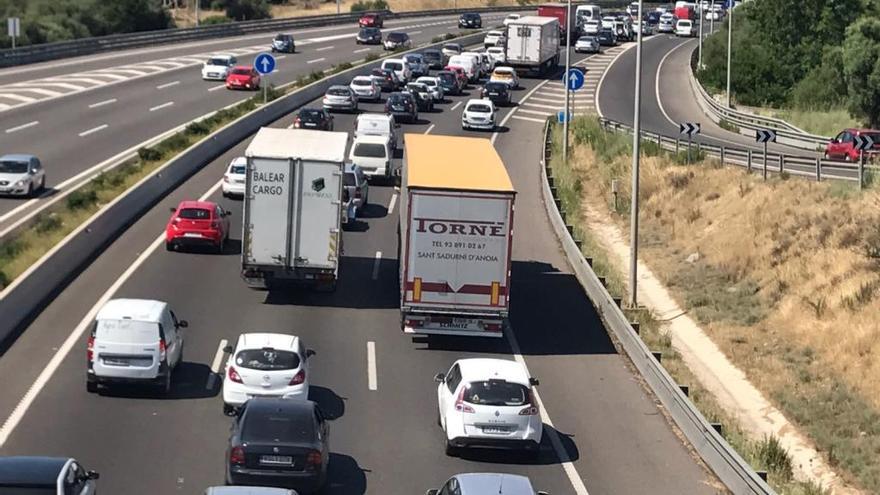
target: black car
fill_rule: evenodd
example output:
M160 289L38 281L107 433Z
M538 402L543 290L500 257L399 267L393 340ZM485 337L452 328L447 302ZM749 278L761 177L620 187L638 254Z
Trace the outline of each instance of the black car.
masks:
M333 131L334 127L334 117L326 110L318 108L304 108L299 112L294 121L294 128L299 128L316 130Z
M373 68L370 73L377 82L383 92L390 92L396 90L398 86L393 72L389 69Z
M387 114L393 115L398 122L407 121L411 123L417 122L419 117L416 99L411 93L396 92L389 95L386 101L385 110Z
M458 23L458 28L482 28L482 23L481 16L477 13L464 13L460 15Z
M657 11L652 11L645 14L644 19L649 25L653 25L655 26L659 24L661 13Z
M609 29L600 30L597 36L601 46L613 46L617 45L617 40L615 34Z
M497 105L509 105L511 102L511 96L509 87L506 83L498 82L487 82L484 86L482 92L482 97L487 98Z
M72 494L93 493L97 491L96 481L99 477L98 473L93 471L86 471L75 459L64 457L46 457L10 456L0 458L0 494L57 494L61 495Z
M420 85L411 83L406 86L404 91L413 95L415 99L417 108L420 111L433 111L434 107L433 99L429 92L424 90L424 88Z
M329 457L329 429L327 421L315 402L280 398L257 397L246 402L234 421L227 451L226 474L226 484L241 485L281 486L310 492L319 490L326 480Z
M444 89L444 94L457 95L461 94L462 90L461 86L455 73L448 71L439 71L436 75L440 82L440 86Z
M430 69L441 69L445 66L446 58L443 54L441 50L437 49L427 49L422 52L423 59L428 64Z
M380 28L370 27L364 27L366 28L361 28L356 37L356 44L382 44L382 34Z
M386 50L394 50L400 48L412 48L412 41L408 34L403 32L392 32L387 34L386 38L383 45Z
M277 34L274 39L272 43L271 48L272 52L286 52L291 53L295 52L295 42L293 36L290 34Z

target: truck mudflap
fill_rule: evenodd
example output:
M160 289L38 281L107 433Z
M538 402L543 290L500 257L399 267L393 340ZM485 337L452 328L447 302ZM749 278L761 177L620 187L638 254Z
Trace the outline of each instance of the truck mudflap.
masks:
M291 270L275 267L245 267L240 274L248 287L258 289L270 289L305 287L325 292L335 292L337 281L337 275L335 270L323 269L295 268Z
M508 319L500 315L490 316L468 315L424 315L405 313L402 316L402 328L404 333L415 334L460 336L503 337L505 328L509 325Z

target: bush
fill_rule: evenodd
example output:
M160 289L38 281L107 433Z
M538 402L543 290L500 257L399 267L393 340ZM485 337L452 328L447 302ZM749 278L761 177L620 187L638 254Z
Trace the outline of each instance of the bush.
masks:
M359 0L352 5L350 9L351 12L361 12L375 10L384 10L388 9L387 1L383 0Z
M141 160L145 162L152 161L156 161L161 159L161 153L153 148L142 147L138 149L138 155Z
M177 133L165 139L155 146L156 150L160 152L160 154L164 156L167 152L174 152L183 149L188 144L188 140L183 133Z
M214 0L210 2L210 9L213 10L225 10L227 6L227 4L226 0Z
M271 17L266 0L227 0L226 11L226 16L234 20L242 21L260 19L266 19Z
M769 471L773 472L783 479L789 481L792 477L792 461L787 451L781 445L775 436L772 435L763 439L756 447L755 453L761 464L764 467Z
M312 71L309 75L309 79L313 82L319 81L325 77L324 73L321 71Z
M46 214L41 214L36 217L34 228L39 233L44 234L57 229L63 224L56 214L44 215Z
M841 76L843 72L843 52L841 47L831 47L824 52L821 64L815 67L793 88L791 98L792 103L796 108L814 110L827 110L840 105L844 102L847 90L845 81Z
M209 126L203 121L191 122L186 128L185 132L190 135L194 135L199 136L209 134L210 130Z
M68 209L72 210L85 209L95 204L98 199L96 191L88 187L86 187L72 192L67 198L66 203Z
M335 66L334 67L332 71L333 74L339 73L352 68L353 66L352 64L348 62L344 62Z
M212 15L200 20L200 25L210 25L223 24L232 22L233 20L223 15Z
M444 39L446 40L450 40L455 39L458 35L451 33L447 33L444 35Z

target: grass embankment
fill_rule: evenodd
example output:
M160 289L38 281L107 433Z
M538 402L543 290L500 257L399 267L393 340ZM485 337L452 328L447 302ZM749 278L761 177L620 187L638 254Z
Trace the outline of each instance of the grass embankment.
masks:
M721 168L711 160L688 166L645 143L641 177L641 255L682 306L749 377L793 422L812 438L832 466L840 468L845 477L873 493L880 493L880 361L875 358L880 352L878 317L880 308L880 197L875 190L860 194L853 184L832 182L822 183L774 178L766 183L737 169ZM585 226L584 206L611 217L625 233L628 224L631 137L604 133L593 119L580 118L572 126L574 148L569 169L560 163L556 152L552 164L568 219L584 242L584 251L594 258L594 270L608 278L611 292L622 296L626 290L620 274ZM664 351L663 364L679 382L691 386L691 398L709 419L723 423L727 439L754 467L770 471L770 482L782 493L819 493L816 487L791 481L790 460L782 460L771 439L749 439L696 382L675 354L661 324L644 314L632 317L642 323L642 334L649 347ZM618 212L611 211L611 179L620 181ZM699 259L691 263L686 260L691 253L699 253Z
M811 134L831 137L835 136L845 128L856 127L862 127L861 123L850 115L845 109L827 110L779 109L764 107L746 107L747 110L760 115L781 119Z

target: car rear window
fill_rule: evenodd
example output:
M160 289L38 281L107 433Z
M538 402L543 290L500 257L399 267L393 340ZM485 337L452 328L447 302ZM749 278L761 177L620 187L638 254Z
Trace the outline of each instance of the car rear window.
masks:
M528 388L520 384L513 383L502 380L489 380L489 381L470 382L465 389L463 399L470 404L492 406L522 406L528 404L530 395Z
M236 356L235 361L236 365L245 368L266 371L289 370L298 368L300 364L300 358L298 354L294 352L269 348L261 349L249 349L240 351Z
M206 63L209 65L225 66L229 65L230 61L226 59L220 58L210 58Z
M258 443L263 442L314 442L316 435L314 423L311 416L302 414L291 414L287 411L272 410L260 408L246 413L246 419L242 429L242 441Z
M234 165L230 167L230 172L231 174L240 175L244 175L246 172L246 166L242 165Z
M4 160L0 162L0 173L22 174L28 172L28 162L24 161Z
M470 111L481 113L491 113L491 109L492 108L487 105L479 104L474 104L467 107L467 110Z
M178 211L178 215L180 218L189 219L194 219L203 220L210 219L211 215L210 210L199 208L184 208Z
M122 342L134 344L153 344L157 343L160 337L157 323L123 319L104 319L96 321L95 330L95 336L97 340L107 342Z
M484 85L485 89L489 90L500 91L504 92L503 91L507 90L507 85L503 83L491 82Z
M327 94L335 96L349 96L350 94L348 89L346 88L332 88L328 89Z
M389 33L387 39L393 41L404 41L407 37L408 36L404 33Z
M442 81L448 83L454 83L456 79L454 74L450 72L441 72L443 73L438 73L436 77L437 77Z
M315 121L322 119L323 114L320 110L310 109L308 110L303 110L298 114L302 120Z
M447 44L443 46L443 49L455 51L460 52L461 50L461 46L456 44Z
M248 75L250 74L250 70L248 69L233 69L232 72L232 74L241 75Z
M372 79L366 80L368 79L355 79L352 81L352 85L357 86L372 86L373 82Z
M403 65L399 62L387 62L384 64L384 68L386 68L394 70L401 70L403 69Z
M354 155L359 157L376 158L386 158L386 149L384 145L379 143L357 143L354 151Z
M353 172L345 172L343 176L344 186L356 186L356 181L355 176Z

